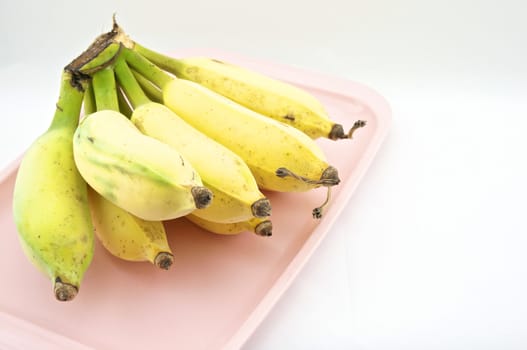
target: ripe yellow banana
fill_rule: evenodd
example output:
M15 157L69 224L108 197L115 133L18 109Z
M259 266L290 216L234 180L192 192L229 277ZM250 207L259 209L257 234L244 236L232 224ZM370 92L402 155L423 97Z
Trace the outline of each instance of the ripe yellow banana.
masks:
M77 293L84 275L92 260L94 245L93 225L91 220L87 195L87 185L77 170L74 160L72 143L73 135L78 124L85 82L72 78L72 72L64 71L62 75L61 90L54 117L49 129L34 142L24 155L17 174L13 197L13 213L22 247L29 259L53 281L54 293L57 300L66 301L73 299Z
M130 261L148 261L162 269L168 270L173 263L174 258L167 240L166 232L162 221L149 221L138 218L107 200L91 188L87 191L96 235L104 247L113 255L122 259Z
M260 236L272 236L272 221L268 218L251 218L251 219L239 222L227 223L220 223L204 219L193 214L189 214L184 217L196 225L210 232L218 234L230 235L239 234L245 232L252 232Z
M320 147L304 133L288 125L263 116L203 86L188 80L174 78L135 52L124 48L123 53L130 66L160 87L163 93L163 102L179 116L194 127L239 155L247 163L260 187L264 189L286 192L293 191L306 191L319 186L332 186L339 183L338 173L336 169L328 164Z
M88 186L88 195L92 217L95 228L96 235L104 247L113 255L122 259L132 261L148 261L163 269L169 269L173 263L174 257L168 244L164 224L160 221L150 221L141 219L114 204ZM96 103L92 84L89 84L84 97L84 111L87 116L96 111ZM128 104L122 93L118 97L119 109L123 108L122 104Z
M353 133L356 129L365 125L365 121L357 121L348 133L344 132L342 125L331 120L323 104L316 98L305 90L288 83L236 65L206 57L189 57L178 59L166 56L144 47L137 43L132 43L133 49L140 53L155 64L178 77L196 82L244 106L261 114L290 125L304 132L312 138L318 138L322 137L334 140L346 138L352 138Z
M166 220L186 215L194 210L207 207L213 198L211 192L202 185L201 178L188 161L173 148L140 132L130 120L117 111L118 105L113 70L99 71L94 77L93 84L97 109L102 109L85 117L79 124L73 138L73 147L75 162L79 171L88 184L105 198L134 215L145 220ZM100 85L97 81L100 73Z
M193 212L197 216L209 220L226 223L247 220L253 217L266 217L270 215L271 207L269 200L262 194L249 168L241 158L229 149L198 131L165 106L149 100L143 93L133 74L125 62L116 63L115 70L119 83L123 88L134 106L131 120L140 131L147 135L174 147L184 157L189 161L199 174L205 187L211 190L214 198L210 206L202 210Z

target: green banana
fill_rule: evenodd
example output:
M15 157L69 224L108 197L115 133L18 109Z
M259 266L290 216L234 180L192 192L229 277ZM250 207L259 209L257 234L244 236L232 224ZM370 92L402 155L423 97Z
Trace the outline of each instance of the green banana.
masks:
M76 296L85 273L93 259L94 243L93 225L91 220L87 195L87 185L77 170L74 160L72 143L73 135L78 124L84 91L85 82L73 78L71 72L65 70L62 74L60 97L57 103L54 117L49 128L29 147L22 160L17 174L13 197L13 213L22 248L31 261L52 280L56 299L62 301L72 300Z
M203 185L200 177L190 163L173 148L157 140L142 134L129 119L119 112L113 69L107 68L96 73L93 79L95 98L98 111L87 116L81 121L75 132L73 142L74 159L79 171L88 184L101 195L116 205L141 219L154 221L171 219L185 215L195 210L207 207L212 199L212 193Z

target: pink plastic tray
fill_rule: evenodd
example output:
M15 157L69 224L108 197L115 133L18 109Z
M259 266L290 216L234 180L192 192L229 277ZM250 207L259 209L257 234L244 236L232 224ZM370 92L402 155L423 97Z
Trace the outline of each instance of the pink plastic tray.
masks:
M3 228L0 243L0 343L1 349L123 349L147 349L151 346L184 349L236 349L241 347L284 292L328 232L365 173L388 130L391 118L389 106L383 98L367 87L353 82L277 64L212 50L187 50L174 53L179 56L203 54L239 64L298 85L310 91L324 103L333 118L348 128L358 119L367 120L367 126L356 133L354 139L337 141L318 140L331 163L338 168L342 181L333 192L330 206L321 220L312 219L311 210L323 202L325 190L319 189L306 193L268 193L273 207L273 237L265 238L249 233L233 236L220 236L203 231L183 220L167 222L170 243L177 258L171 270L161 271L146 263L124 262L108 254L101 246L97 245L94 259L77 297L72 302L62 303L54 301L50 282L28 262L20 247L12 217L12 192L19 160L3 171L0 180L0 222Z

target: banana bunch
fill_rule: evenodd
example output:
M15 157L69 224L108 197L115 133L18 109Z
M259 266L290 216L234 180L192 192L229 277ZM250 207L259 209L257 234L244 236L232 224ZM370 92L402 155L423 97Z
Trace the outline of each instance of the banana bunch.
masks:
M211 233L229 235L251 232L258 236L272 236L271 202L266 195L266 191L301 192L323 187L327 189L326 200L312 211L313 218L321 218L330 201L331 189L340 183L338 170L328 162L316 139L322 137L334 140L351 139L355 131L366 124L359 120L345 134L343 126L331 120L323 106L315 97L296 87L249 70L210 58L196 57L178 59L162 55L131 40L114 20L113 30L98 37L91 46L64 69L59 100L55 115L48 130L39 137L24 156L18 172L13 199L13 212L22 247L29 259L51 279L56 300L66 301L74 298L93 257L94 240L98 239L110 255L123 260L148 262L162 269L168 269L175 263L164 223L168 220L187 220Z

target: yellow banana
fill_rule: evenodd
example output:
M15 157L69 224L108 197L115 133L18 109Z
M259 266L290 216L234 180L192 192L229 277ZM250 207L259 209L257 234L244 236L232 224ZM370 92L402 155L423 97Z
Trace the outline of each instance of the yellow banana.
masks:
M174 257L168 244L164 224L160 221L149 221L141 219L114 204L99 194L89 186L88 195L92 217L95 228L96 235L103 246L113 255L122 259L132 261L148 261L163 269L169 269L173 263ZM87 116L96 111L96 107L93 84L89 84L84 97L84 111ZM129 104L124 99L124 94L119 94L118 98L119 108L123 109L123 104ZM124 110L132 110L125 106Z
M73 147L75 162L79 171L88 184L105 198L134 215L145 220L168 220L185 215L196 209L205 208L210 204L212 197L211 191L204 187L200 177L188 161L173 148L157 140L142 134L129 119L117 111L118 105L113 70L108 69L99 72L94 76L93 83L97 107L98 111L87 116L80 123L74 135ZM101 81L98 85L97 76Z
M226 223L247 220L253 217L266 217L270 215L271 207L269 200L262 194L249 168L241 158L229 149L198 131L165 106L149 100L143 93L134 76L124 61L116 63L115 69L119 83L122 87L134 106L131 120L140 131L147 135L174 147L184 157L189 161L199 174L205 187L211 190L214 198L210 206L204 209L193 212L196 216L209 220Z
M243 67L207 57L188 57L178 59L166 56L144 47L137 43L133 43L133 49L140 53L155 64L180 78L194 81L250 109L301 130L312 138L318 138L322 137L334 140L346 138L352 138L353 133L356 129L365 125L364 121L357 121L348 133L344 132L342 125L337 123L330 119L324 106L319 100L305 90L285 82Z
M148 261L160 268L168 270L173 263L174 258L167 240L166 232L162 221L149 221L141 219L131 214L107 200L90 187L88 194L91 211L96 234L103 246L113 255L122 259L130 261Z
M23 157L17 175L13 196L13 213L22 248L30 260L53 281L54 293L57 300L66 301L73 299L77 293L84 275L92 260L94 245L93 225L91 220L87 195L87 185L77 170L73 155L72 139L79 120L85 82L72 78L72 72L64 71L62 75L61 90L54 117L49 129L32 144Z
M249 166L259 186L264 189L286 192L291 191L306 191L319 186L332 186L339 183L338 170L328 164L320 147L304 133L288 125L263 116L203 86L188 80L173 78L140 55L128 49L123 49L123 53L131 67L155 83L163 91L163 102L179 116L194 127L239 155Z
M252 232L260 236L272 236L272 221L268 218L251 218L251 219L239 222L227 223L220 223L204 219L193 214L189 214L184 217L196 225L210 232L218 234L231 235L247 232Z

